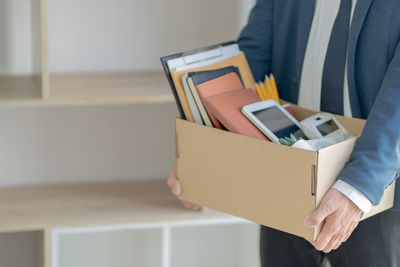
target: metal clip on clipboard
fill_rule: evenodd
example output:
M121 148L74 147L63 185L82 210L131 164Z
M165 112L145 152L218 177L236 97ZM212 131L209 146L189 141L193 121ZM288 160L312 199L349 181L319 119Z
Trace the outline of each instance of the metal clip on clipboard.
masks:
M197 63L217 58L222 57L224 54L222 45L215 45L217 46L213 46L205 48L197 49L189 52L185 52L181 54L181 56L185 65L188 65Z

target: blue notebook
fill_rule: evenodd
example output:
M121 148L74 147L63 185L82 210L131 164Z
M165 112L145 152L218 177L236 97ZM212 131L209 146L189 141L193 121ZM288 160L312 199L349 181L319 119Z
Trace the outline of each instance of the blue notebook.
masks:
M230 67L226 67L218 69L206 71L190 72L188 74L188 78L190 78L191 77L194 84L196 86L203 83L220 77L225 75L229 73L235 72L238 76L242 83L243 85L243 83L239 70L239 68L234 66L228 66Z

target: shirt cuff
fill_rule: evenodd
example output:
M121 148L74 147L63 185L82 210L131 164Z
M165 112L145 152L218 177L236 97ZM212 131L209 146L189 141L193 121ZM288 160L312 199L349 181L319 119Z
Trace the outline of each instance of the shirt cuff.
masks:
M357 189L351 185L341 180L337 180L335 184L334 183L333 188L337 190L343 194L347 197L359 208L365 213L367 213L371 210L372 206L372 204L370 200L361 192Z

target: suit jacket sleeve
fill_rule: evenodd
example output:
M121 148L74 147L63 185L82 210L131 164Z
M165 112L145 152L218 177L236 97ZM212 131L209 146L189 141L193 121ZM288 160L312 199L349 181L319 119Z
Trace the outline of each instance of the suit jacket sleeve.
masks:
M272 45L273 15L273 0L257 0L257 2L250 14L248 24L242 31L239 37L238 42L241 50L245 53L255 79L255 81L259 81L264 80L265 75L270 73L271 60L272 54Z
M383 196L385 189L398 178L400 167L400 44L398 44L396 52L388 67L379 93L367 120L364 130L356 145L348 164L338 178L350 184L366 195L371 202L375 205L379 204Z

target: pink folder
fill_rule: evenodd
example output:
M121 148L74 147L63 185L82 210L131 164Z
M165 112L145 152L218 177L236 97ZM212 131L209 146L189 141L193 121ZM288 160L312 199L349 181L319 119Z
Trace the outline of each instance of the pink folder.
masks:
M238 76L235 72L232 72L215 79L206 82L198 85L196 89L203 104L214 126L221 129L222 127L218 121L208 109L205 103L208 98L213 97L235 91L239 89L244 89L242 84Z
M239 89L232 92L217 96L213 97L207 98L205 102L205 107L214 118L228 130L235 133L259 139L265 140L269 140L255 125L242 114L241 110L243 106L257 102L262 101L259 97L252 89L248 89L242 90Z

